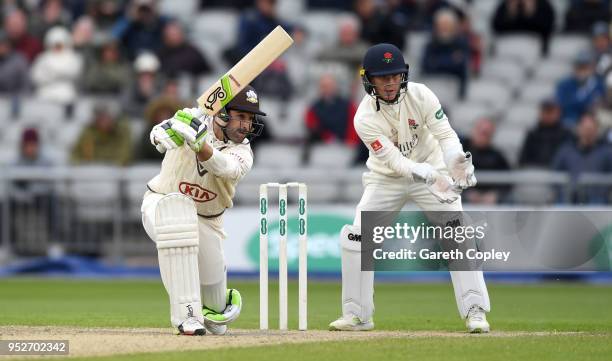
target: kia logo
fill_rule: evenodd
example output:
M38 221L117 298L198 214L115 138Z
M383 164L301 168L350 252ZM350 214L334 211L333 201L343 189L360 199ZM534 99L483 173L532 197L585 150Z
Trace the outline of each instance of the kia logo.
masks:
M198 185L184 182L179 183L179 191L183 194L188 196L196 202L205 202L210 201L216 198L218 194L205 189Z

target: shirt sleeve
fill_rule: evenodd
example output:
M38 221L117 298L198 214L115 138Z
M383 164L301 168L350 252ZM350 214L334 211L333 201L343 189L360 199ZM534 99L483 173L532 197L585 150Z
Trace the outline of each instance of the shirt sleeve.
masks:
M425 86L422 86L422 98L421 100L422 114L424 120L432 134L438 141L443 152L446 164L449 165L449 160L456 154L464 151L457 134L452 128L446 115L437 97L430 89Z
M355 129L358 135L372 155L384 163L388 167L395 172L405 177L412 178L412 172L411 170L415 163L402 155L400 151L389 138L385 136L381 130L377 127L372 119L361 118L355 122Z
M253 155L251 149L247 146L241 145L236 147L230 148L225 151L214 149L212 157L206 161L199 162L203 168L213 174L219 177L229 179L237 182L249 172L253 164Z

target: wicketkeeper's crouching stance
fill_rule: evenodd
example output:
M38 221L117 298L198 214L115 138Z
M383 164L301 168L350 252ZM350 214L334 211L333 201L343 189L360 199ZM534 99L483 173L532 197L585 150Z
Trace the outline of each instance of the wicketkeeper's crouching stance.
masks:
M150 181L141 208L144 228L157 247L161 277L170 299L171 324L183 335L203 335L208 331L213 334L225 334L228 325L238 317L241 309L241 297L236 289L227 289L226 269L222 242L226 237L223 227L223 214L226 208L232 207L235 188L239 181L252 167L254 157L248 142L261 133L263 126L257 117L265 114L260 111L257 93L248 85L214 117L205 115L197 108L179 110L171 119L164 121L152 129L150 137L152 143L160 152L165 154L160 173Z
M476 184L471 157L464 152L457 135L450 125L435 94L423 84L408 82L408 68L399 49L391 44L379 44L370 48L365 55L361 74L366 95L361 102L354 119L354 126L359 136L369 150L369 158L366 164L370 171L363 175L364 193L357 207L353 224L344 226L340 235L342 266L342 317L330 324L330 330L369 330L374 328L373 318L374 308L374 271L361 271L361 243L355 241L361 233L361 211L398 211L410 200L425 211L462 211L460 191ZM488 291L481 271L450 271L459 312L470 332L489 332L489 325L484 314L490 310Z

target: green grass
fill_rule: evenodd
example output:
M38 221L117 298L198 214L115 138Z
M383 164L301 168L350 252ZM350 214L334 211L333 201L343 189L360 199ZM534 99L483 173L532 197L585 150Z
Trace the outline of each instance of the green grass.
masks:
M494 330L517 331L581 331L598 335L565 336L526 336L507 338L416 338L287 345L206 351L206 359L241 360L322 360L321 355L347 355L341 359L359 360L444 359L496 360L511 359L519 360L578 359L583 360L608 359L612 351L612 287L567 283L547 283L530 285L511 285L489 284L492 308L489 319ZM122 281L35 279L0 279L0 325L56 325L90 327L169 327L167 297L160 281ZM434 330L461 331L465 328L458 316L452 290L450 284L401 284L381 283L376 286L376 327L381 330ZM340 315L340 283L310 282L308 295L309 329L326 329L328 323ZM258 328L258 283L244 282L230 282L230 286L239 289L244 299L244 307L240 319L232 326L238 328ZM290 283L290 328L297 328L297 284ZM270 326L277 326L277 284L270 284ZM172 359L178 357L176 353L137 355L115 359L144 360L148 361ZM182 358L203 354L194 351L181 353Z
M72 361L83 360L167 361L180 359L185 360L204 359L208 361L241 361L250 360L283 361L291 360L310 361L332 360L369 361L382 360L389 361L400 360L437 361L463 360L476 361L514 360L536 360L541 361L578 360L582 361L599 360L608 360L612 351L612 336L559 336L555 337L474 338L443 338L393 339L352 342L328 342L260 347L229 348L209 351L189 351L178 354L169 352L93 358L71 358Z

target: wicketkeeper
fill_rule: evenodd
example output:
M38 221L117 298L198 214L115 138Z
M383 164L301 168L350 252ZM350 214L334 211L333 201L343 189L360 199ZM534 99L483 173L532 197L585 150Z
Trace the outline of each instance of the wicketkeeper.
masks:
M361 271L361 243L354 241L361 232L361 211L399 211L408 202L413 202L425 211L462 211L460 191L476 184L471 157L465 153L456 133L451 127L436 95L425 85L408 81L408 67L400 50L391 44L379 44L370 48L364 56L361 76L366 93L354 117L354 126L359 136L369 150L369 157L366 164L370 171L363 175L364 192L357 208L353 224L344 226L340 235L342 266L342 317L330 324L330 330L369 330L374 328L373 318L374 308L374 271ZM484 314L490 310L489 298L482 271L450 271L459 313L470 332L489 332L489 325Z
M266 115L259 108L259 100L256 91L248 85L214 117L205 115L197 108L180 109L172 118L164 121L152 129L149 138L158 151L165 154L159 174L148 183L141 210L144 228L157 247L161 277L170 299L171 324L183 335L203 335L208 331L213 334L225 334L228 325L238 317L241 309L241 297L236 289L227 289L226 270L223 248L223 242L226 237L223 227L223 214L226 209L232 207L236 184L252 169L253 155L249 142L261 133L264 124L257 117Z

